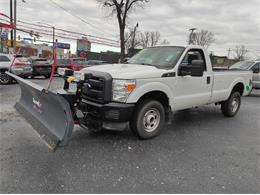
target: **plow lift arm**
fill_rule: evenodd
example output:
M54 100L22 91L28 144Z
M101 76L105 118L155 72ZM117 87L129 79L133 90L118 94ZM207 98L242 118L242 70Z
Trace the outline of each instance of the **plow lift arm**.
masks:
M21 89L21 96L19 101L15 105L16 110L24 117L27 122L31 124L33 128L37 131L39 135L45 142L51 150L55 150L59 146L63 146L67 145L70 139L74 127L74 123L72 111L69 102L59 93L45 90L44 88L29 81L21 78L9 72L5 73L14 78L19 84Z

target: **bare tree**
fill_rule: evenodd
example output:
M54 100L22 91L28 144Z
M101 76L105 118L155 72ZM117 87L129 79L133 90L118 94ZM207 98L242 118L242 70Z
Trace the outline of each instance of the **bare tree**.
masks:
M110 10L112 15L116 14L119 26L120 34L120 38L121 56L121 60L123 60L125 56L125 32L126 22L128 15L136 6L141 6L141 8L144 4L149 2L149 0L96 0L102 5Z
M158 45L161 37L160 33L156 31L157 32L147 32L141 33L139 37L140 37L140 42L142 47L145 48L154 46Z
M142 34L141 32L139 36L141 47L145 48L149 46L150 37L150 33L148 32L143 32Z
M198 32L195 32L193 37L192 44L199 45L203 46L207 48L213 43L216 41L215 37L213 33L207 30L202 30Z
M129 29L129 32L125 32L125 47L127 50L131 48L135 48L139 46L140 46L140 38L136 35L140 34L138 32L133 32L135 31L133 29ZM134 36L134 33L136 34Z
M245 45L238 45L234 51L234 58L237 60L241 61L245 60L248 52L248 50L247 50Z

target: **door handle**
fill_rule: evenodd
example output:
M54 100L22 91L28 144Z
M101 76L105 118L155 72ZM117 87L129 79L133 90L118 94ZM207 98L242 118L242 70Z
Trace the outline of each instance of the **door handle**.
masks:
M210 84L211 82L211 77L209 75L207 78L207 84Z

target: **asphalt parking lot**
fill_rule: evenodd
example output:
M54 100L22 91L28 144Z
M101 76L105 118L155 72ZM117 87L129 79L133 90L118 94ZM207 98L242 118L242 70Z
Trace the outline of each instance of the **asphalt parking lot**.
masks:
M120 132L108 132L92 133L76 127L70 145L59 149L55 152L50 152L30 126L13 108L14 103L18 100L20 92L19 86L16 84L7 86L0 86L0 112L1 116L0 123L0 193L7 193L260 193L260 119L260 92L255 90L252 96L243 98L240 113L234 118L223 118L219 107L208 106L175 113L172 125L167 126L160 136L152 140L146 141L141 141L134 137L130 131ZM61 87L62 83L60 78L55 78L53 85L55 89ZM46 86L47 80L36 79L32 81Z

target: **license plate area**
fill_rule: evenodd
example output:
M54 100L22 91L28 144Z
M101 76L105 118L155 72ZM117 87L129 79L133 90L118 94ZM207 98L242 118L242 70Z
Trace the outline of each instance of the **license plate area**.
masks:
M69 85L69 92L76 93L77 91L77 83L73 82Z

